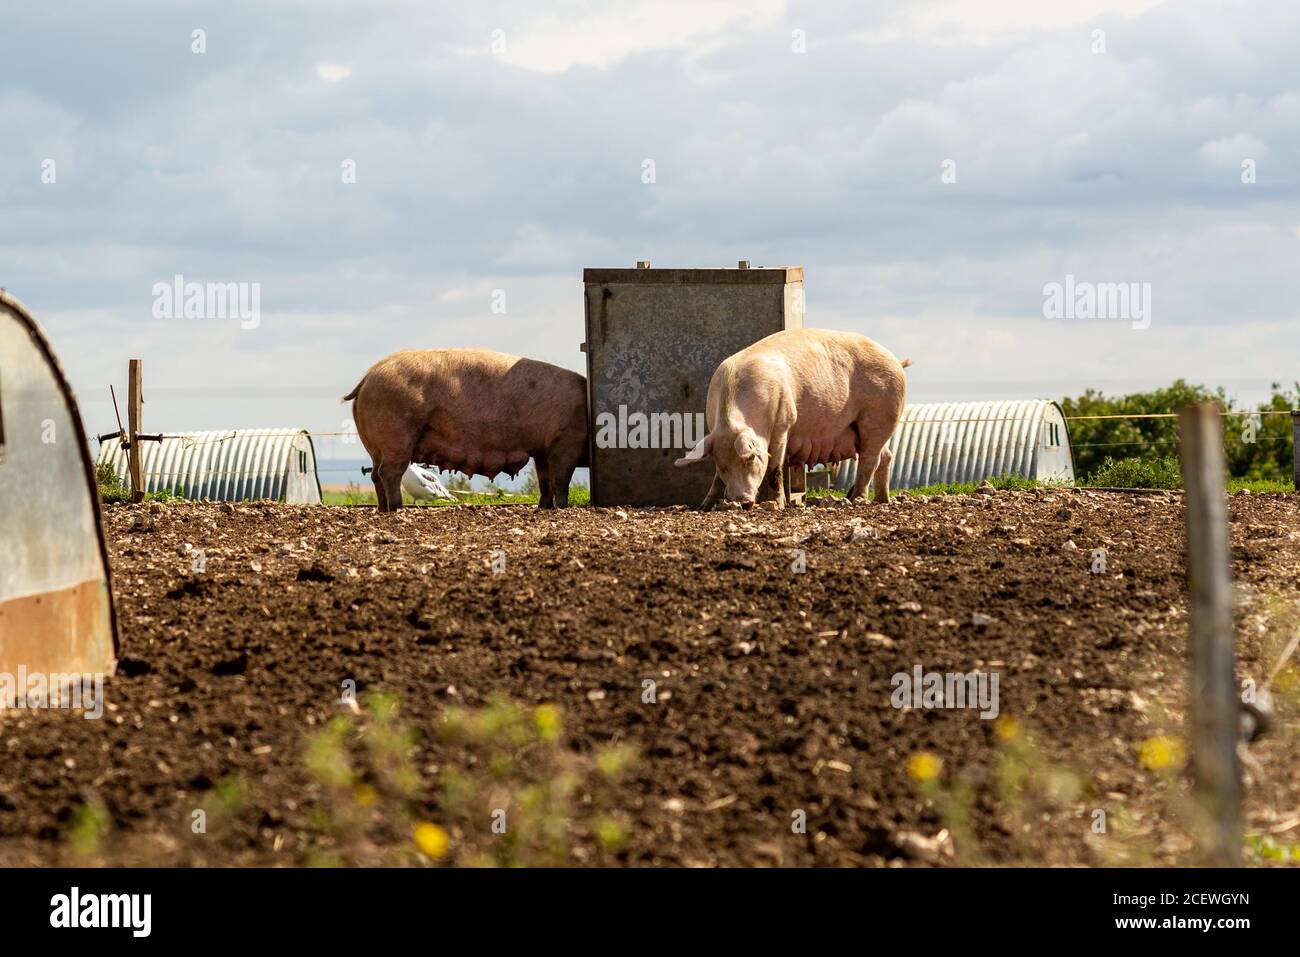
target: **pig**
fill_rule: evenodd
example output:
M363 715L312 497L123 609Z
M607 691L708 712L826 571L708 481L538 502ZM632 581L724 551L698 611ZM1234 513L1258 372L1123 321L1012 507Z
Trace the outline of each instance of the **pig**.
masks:
M784 467L836 462L857 456L858 474L848 498L859 499L873 476L875 501L887 502L891 452L885 447L905 406L905 369L909 364L861 334L808 328L776 332L724 360L712 376L707 393L706 422L709 431L687 455L674 461L676 466L688 466L711 457L715 467L715 478L701 508L710 509L722 498L750 508L758 501L774 501L777 508L785 507Z
M479 349L400 350L374 364L343 401L353 401L353 415L359 436L373 462L373 478L380 512L401 508L401 482L410 462L436 463L439 468L492 477L503 471L514 475L534 459L539 483L539 508L565 507L574 468L588 464L588 424L585 377L545 362Z

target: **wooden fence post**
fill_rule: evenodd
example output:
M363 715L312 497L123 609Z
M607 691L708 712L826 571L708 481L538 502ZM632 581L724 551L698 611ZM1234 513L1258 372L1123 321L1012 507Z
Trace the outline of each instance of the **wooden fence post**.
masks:
M143 501L144 493L143 469L139 435L142 424L142 360L132 358L129 362L128 402L128 462L132 493L132 501L137 503Z
M1240 777L1236 746L1240 735L1240 704L1236 688L1235 659L1222 419L1216 404L1205 403L1186 407L1179 412L1180 451L1186 503L1187 571L1189 584L1192 682L1190 699L1192 768L1198 802L1203 810L1208 831L1199 837L1205 864L1217 866L1240 865Z
M1300 410L1293 410L1291 414L1293 430L1293 438L1294 486L1297 491L1300 491Z

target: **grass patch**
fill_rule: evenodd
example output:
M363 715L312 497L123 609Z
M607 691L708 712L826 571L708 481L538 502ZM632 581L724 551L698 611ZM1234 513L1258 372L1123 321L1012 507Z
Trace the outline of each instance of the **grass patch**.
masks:
M981 483L938 483L913 489L901 490L901 494L916 495L966 495L974 493ZM1061 483L1041 482L1016 475L1003 475L987 480L997 491L1020 491L1043 487L1051 487Z
M101 501L106 504L117 503L131 503L132 495L130 487L123 482L110 462L101 462L95 466L96 480ZM176 499L185 499L183 486L175 489L165 489L144 494L144 502L166 502Z
M494 487L487 490L468 493L453 491L457 501L433 500L414 501L409 495L403 494L403 504L407 506L440 508L458 505L500 505L504 504L527 505L536 505L539 499L537 492L514 492ZM325 505L376 506L377 501L373 488L365 489L354 483L342 491L323 491L322 500ZM581 507L590 505L590 491L586 486L574 485L569 489L569 506Z
M1229 478L1227 482L1227 489L1230 494L1239 491L1246 491L1262 493L1290 493L1296 491L1293 481L1286 481L1270 479L1249 479Z

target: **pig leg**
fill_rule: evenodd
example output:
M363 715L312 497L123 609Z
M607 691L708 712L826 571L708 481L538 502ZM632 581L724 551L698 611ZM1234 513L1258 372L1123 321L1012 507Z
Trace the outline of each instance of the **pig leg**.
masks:
M888 501L890 467L893 456L886 446L881 452L879 464L876 469L873 476L874 499L878 502L884 502Z
M378 477L377 481L382 483L386 500L381 510L389 512L398 510L402 505L401 481L409 462L403 462L396 465L389 461L382 466L376 466L375 473Z
M538 509L548 509L554 507L554 491L551 474L546 456L534 456L534 465L537 473L539 494Z
M385 511L386 496L380 478L379 468L380 458L376 451L366 446L366 451L370 456L372 464L370 472L372 482L374 486L377 502L378 511Z
M585 455L586 438L583 434L575 440L558 443L547 452L547 458L553 496L550 504L558 508L569 507L569 489L574 471ZM539 501L539 507L550 507L544 506Z
M378 512L386 511L386 493L380 477L380 466L382 457L378 450L367 444L363 434L362 443L371 459L372 466L370 472L372 482L374 486L377 502Z
M882 454L892 429L887 431L874 426L865 415L856 422L859 435L858 473L853 487L848 496L849 500L856 500L864 495L869 481L881 466ZM887 480L883 490L878 486L875 493L875 501L880 502L886 501L888 496ZM886 477L888 473L888 461L884 465Z
M775 500L777 509L785 509L787 502L784 485L785 473L785 462L787 450L787 436L782 435L772 442L769 449L769 471L760 490L759 501Z
M575 466L571 466L561 471L557 471L552 478L552 503L555 508L567 508L569 504L569 490Z

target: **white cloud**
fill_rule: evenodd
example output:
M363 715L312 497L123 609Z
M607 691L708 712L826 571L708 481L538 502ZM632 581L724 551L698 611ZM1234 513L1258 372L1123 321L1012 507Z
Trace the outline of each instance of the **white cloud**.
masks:
M317 63L315 69L317 74L321 79L331 83L338 83L352 75L353 67L336 63Z
M771 29L786 7L782 0L612 0L591 4L563 4L563 12L540 11L537 5L516 8L510 16L499 16L493 26L498 44L503 40L505 49L499 54L504 63L545 74L560 73L576 67L607 69L632 55L670 51L699 56L735 40L737 33ZM484 36L482 48L490 52L493 32Z
M1243 160L1251 159L1257 161L1263 160L1269 156L1268 146L1261 140L1246 133L1238 133L1230 137L1224 137L1203 143L1199 149L1200 156L1214 167L1239 167Z
M919 4L900 4L887 26L857 34L856 38L870 44L894 43L911 40L942 46L976 45L983 46L1022 41L1032 33L1071 27L1109 17L1118 21L1130 19L1162 5L1166 0L1020 0L943 0L937 3ZM1091 38L1081 35L1081 44Z

